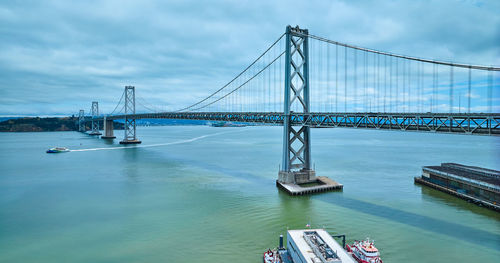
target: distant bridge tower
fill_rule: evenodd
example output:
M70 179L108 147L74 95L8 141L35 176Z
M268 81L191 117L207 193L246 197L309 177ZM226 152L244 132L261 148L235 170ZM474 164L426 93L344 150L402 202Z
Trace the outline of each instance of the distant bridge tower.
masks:
M79 132L85 132L85 120L84 111L82 108L81 110L79 110L78 125L79 129L78 127Z
M295 126L290 114L292 109L297 113L308 113L310 108L309 85L309 62L308 39L308 30L297 27L293 28L289 25L286 29L285 73L284 110L284 122L283 153L281 170L279 172L278 181L282 183L287 183L298 184L316 181L315 171L311 169L310 131L310 127L305 125Z
M91 110L92 116L92 130L90 134L91 135L101 135L101 133L99 131L99 122L98 118L99 114L98 102L97 101L93 101L95 102L92 102L92 106Z
M129 113L130 114L135 115L135 86L125 86L125 122L124 131L125 135L124 139L119 144L136 144L141 143L136 136L136 123L135 119L127 117Z

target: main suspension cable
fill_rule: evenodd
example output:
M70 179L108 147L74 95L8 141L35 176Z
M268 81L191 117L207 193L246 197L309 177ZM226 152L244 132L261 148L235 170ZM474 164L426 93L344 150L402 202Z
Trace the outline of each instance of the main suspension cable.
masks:
M284 33L268 48L256 59L248 66L241 72L229 82L207 97L198 102L186 107L176 111L184 111L194 107L202 103L215 95L231 84L242 75L258 61L272 48L285 36L285 33Z

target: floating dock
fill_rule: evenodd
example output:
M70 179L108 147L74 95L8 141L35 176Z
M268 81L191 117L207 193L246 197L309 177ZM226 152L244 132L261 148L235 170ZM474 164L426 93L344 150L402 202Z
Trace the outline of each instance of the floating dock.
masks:
M282 245L281 240L278 252L280 255L283 263L356 263L352 256L339 244L336 241L328 232L323 229L304 229L300 230L287 230L287 245L286 250Z
M305 195L309 194L329 191L336 190L343 190L343 185L327 177L321 176L317 176L315 181L310 183L305 184L285 183L278 180L276 182L277 187L285 191L291 195ZM307 185L313 184L311 187Z
M414 177L414 182L420 184L425 185L468 201L494 210L500 212L500 172L495 170L453 163L442 163L441 166L424 166L422 169L422 177Z

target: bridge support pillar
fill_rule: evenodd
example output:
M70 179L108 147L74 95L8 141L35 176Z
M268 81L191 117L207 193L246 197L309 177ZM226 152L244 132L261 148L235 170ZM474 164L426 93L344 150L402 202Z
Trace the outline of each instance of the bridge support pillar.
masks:
M290 114L292 109L304 113L309 113L309 77L308 30L288 26L286 30L285 74L284 111L285 115L284 124L283 152L282 169L279 173L278 181L285 183L292 183L294 184L307 183L315 180L315 173L311 168L310 139L310 127L303 125L299 127L295 126Z
M136 120L128 117L128 113L129 114L135 115L135 86L125 86L125 124L124 129L125 135L124 139L119 144L138 144L142 142L136 138Z
M90 134L91 135L101 135L101 133L99 131L99 122L98 118L99 114L98 102L94 101L93 103L92 101L92 109L91 107L92 113L92 130Z
M104 126L105 135L101 136L102 139L115 139L114 133L113 120L108 120L105 116L104 118L104 122L103 120Z
M277 185L293 195L298 194L304 194L334 189L338 189L340 185L333 181L325 177L316 177L316 172L311 168L310 129L308 125L301 124L304 119L308 118L310 106L309 85L309 66L308 30L295 27L288 26L286 30L286 43L285 60L284 119L283 150L282 165L278 175ZM298 119L292 119L291 114L292 110L296 113L304 113L299 117L293 117ZM307 183L316 183L317 185L310 187L302 187L299 185Z
M86 126L85 121L84 110L80 110L79 112L78 123L78 131L81 132L85 132Z

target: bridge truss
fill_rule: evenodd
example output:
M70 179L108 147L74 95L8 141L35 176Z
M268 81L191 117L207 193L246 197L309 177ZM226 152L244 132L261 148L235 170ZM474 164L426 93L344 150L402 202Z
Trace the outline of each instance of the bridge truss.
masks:
M313 113L290 113L290 121L293 125L298 126L302 125L314 128L350 128L371 129L430 132L493 135L500 135L500 114L489 114L485 113L469 114L409 113ZM284 113L276 112L244 112L240 113L230 112L168 112L164 113L148 113L136 114L134 118L141 119L181 119L215 121L222 121L276 125L283 125L286 118ZM115 115L107 118L116 120L125 118L121 115Z

